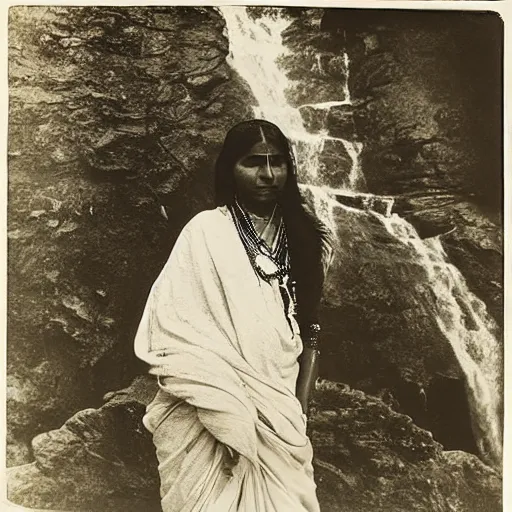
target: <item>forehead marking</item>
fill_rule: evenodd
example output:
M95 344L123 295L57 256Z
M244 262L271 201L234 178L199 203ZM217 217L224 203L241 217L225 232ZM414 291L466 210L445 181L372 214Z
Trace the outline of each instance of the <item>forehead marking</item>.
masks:
M265 144L267 144L267 141L265 135L261 126L259 128L262 139L262 143Z

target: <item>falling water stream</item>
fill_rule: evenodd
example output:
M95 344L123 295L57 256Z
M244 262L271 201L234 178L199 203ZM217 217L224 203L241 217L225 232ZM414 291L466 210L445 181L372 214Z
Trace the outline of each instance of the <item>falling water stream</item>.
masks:
M359 142L330 137L326 130L311 134L306 128L300 112L300 108L326 109L351 103L347 77L343 84L343 98L321 103L308 103L296 108L288 104L285 91L293 84L278 64L279 58L290 53L283 43L281 34L290 22L279 15L250 18L245 7L225 7L219 8L225 18L230 47L228 62L250 86L257 103L254 107L254 115L276 123L293 142L297 158L299 177L304 191L311 195L318 212L331 227L335 228L334 209L342 207L336 199L340 194L358 196L364 209L379 219L390 234L401 243L411 248L427 274L430 287L435 295L438 308L437 323L451 346L465 375L475 438L482 457L492 465L501 465L502 439L500 415L501 395L501 349L493 333L497 330L483 302L470 291L462 275L454 265L450 264L438 237L422 240L412 225L392 212L393 199L357 191L358 184L365 183L359 159L362 147ZM353 162L347 182L340 190L318 185L318 172L319 158L327 139L342 143ZM378 212L371 208L377 201L385 205ZM342 56L348 71L349 59L346 53ZM469 328L467 320L468 315L472 320ZM318 57L318 65L321 72L321 63Z

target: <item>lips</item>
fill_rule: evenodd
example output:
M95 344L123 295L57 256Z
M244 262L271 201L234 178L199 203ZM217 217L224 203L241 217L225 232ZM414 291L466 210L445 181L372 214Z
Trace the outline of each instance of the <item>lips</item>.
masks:
M278 190L278 188L274 186L258 186L260 187L256 187L257 192L258 191L269 192L274 192Z
M265 197L273 197L277 196L278 192L278 189L274 187L269 187L263 188L265 187L260 187L256 189L255 194L256 196Z

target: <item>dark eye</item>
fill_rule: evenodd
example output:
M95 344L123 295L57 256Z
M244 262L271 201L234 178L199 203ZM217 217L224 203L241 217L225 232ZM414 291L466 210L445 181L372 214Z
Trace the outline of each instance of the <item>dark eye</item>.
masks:
M270 165L273 167L279 167L285 165L286 163L285 157L282 155L273 155L269 157Z
M245 157L241 162L243 166L248 167L258 167L266 165L266 156L260 155L252 155Z

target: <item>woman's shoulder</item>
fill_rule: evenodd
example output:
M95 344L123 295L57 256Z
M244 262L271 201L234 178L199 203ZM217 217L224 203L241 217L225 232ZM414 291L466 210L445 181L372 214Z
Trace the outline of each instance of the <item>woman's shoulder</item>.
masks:
M184 231L208 230L220 225L228 218L229 210L224 206L220 206L215 208L201 211L193 216L184 227Z

